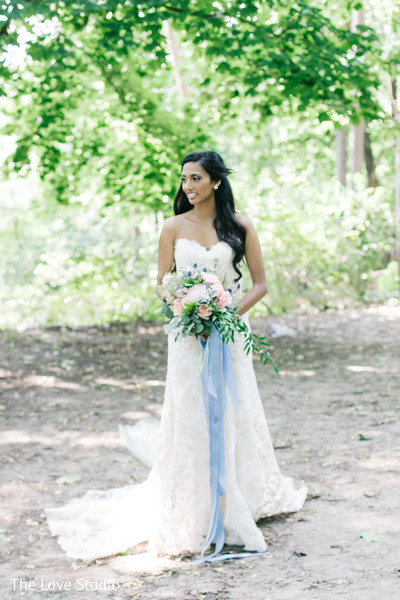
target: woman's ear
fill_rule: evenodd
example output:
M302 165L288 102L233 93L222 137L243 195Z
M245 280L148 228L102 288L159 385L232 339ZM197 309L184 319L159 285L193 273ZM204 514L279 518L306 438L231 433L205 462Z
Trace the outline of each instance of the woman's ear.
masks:
M218 180L220 181L214 183L214 190L217 190L219 187L221 183L221 180Z

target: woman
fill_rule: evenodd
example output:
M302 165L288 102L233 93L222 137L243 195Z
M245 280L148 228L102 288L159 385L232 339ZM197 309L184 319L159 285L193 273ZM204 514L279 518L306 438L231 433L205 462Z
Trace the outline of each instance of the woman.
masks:
M249 218L236 212L232 192L227 176L229 172L218 153L209 151L192 152L184 158L182 166L182 182L174 203L175 216L167 219L160 237L158 283L175 264L178 269L187 266L202 268L213 268L228 287L240 286L240 261L245 257L253 285L240 300L238 311L248 323L246 312L267 293L266 277L258 238ZM225 437L226 494L221 498L226 543L239 545L250 551L265 551L266 545L262 534L254 521L269 515L299 510L305 501L306 489L295 490L290 479L282 476L276 461L256 383L251 357L244 352L243 340L238 340L230 346L240 407L237 412L228 400L226 407ZM202 399L200 378L201 354L199 345L193 337L176 339L170 334L167 380L162 422L170 422L170 429L163 425L164 439L169 439L170 447L168 467L176 477L169 502L165 500L162 521L165 525L165 536L151 542L158 551L167 549L174 554L184 550L198 553L203 547L210 517L208 436ZM169 531L177 532L172 538ZM185 524L180 520L184 514Z
M91 492L61 508L48 510L47 515L50 528L67 554L75 558L91 559L123 551L143 541L147 541L150 554L176 556L204 552L210 524L211 494L210 485L209 440L200 379L202 356L200 342L193 337L168 336L168 369L158 448L155 461L147 480L142 484L101 492ZM235 211L231 188L227 176L229 172L218 153L201 150L185 156L182 167L182 182L174 202L175 216L167 219L160 235L158 283L174 267L212 268L226 285L240 290L241 262L245 257L253 285L239 301L238 313L247 321L247 311L266 294L267 288L262 256L256 233L249 219ZM234 343L229 343L238 398L238 410L227 400L224 424L225 494L219 499L223 522L222 537L227 544L241 546L245 551L264 552L267 544L256 522L261 517L300 510L305 500L307 488L295 489L290 478L283 477L277 464L256 382L251 355L245 354L242 337L237 336Z
M253 285L241 302L238 313L243 314L258 302L267 292L267 286L263 261L257 236L249 218L235 212L232 191L227 177L228 171L219 155L213 152L202 151L189 154L183 161L182 170L182 184L176 196L174 206L176 216L168 218L160 235L158 284L160 283L164 274L171 269L174 262L174 253L175 243L179 240L193 241L210 252L222 240L231 246L234 254L232 265L237 274L236 278L241 276L239 264L244 255L250 271Z

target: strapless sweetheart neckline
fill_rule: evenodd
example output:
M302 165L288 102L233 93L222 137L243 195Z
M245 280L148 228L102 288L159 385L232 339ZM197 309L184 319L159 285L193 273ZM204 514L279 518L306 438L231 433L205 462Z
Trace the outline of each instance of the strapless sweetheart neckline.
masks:
M209 252L220 244L228 244L224 240L220 240L208 248L197 241L196 240L192 240L188 238L178 238L175 242L175 246L180 241L185 241L193 243L202 248L208 252Z

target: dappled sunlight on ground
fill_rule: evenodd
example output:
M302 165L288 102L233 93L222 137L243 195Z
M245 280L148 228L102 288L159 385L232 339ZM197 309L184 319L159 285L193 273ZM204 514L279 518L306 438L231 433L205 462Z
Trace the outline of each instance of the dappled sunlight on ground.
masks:
M161 325L157 325L155 326L145 327L139 326L138 329L138 333L141 335L148 335L152 336L154 335L159 336L164 335L163 326Z
M153 416L161 416L162 407L159 405L152 405L152 406L145 407L149 410L137 411L128 411L122 414L121 413L121 418L126 419L130 421L135 421Z
M75 382L62 380L54 376L36 375L35 374L23 376L18 372L14 373L10 371L7 372L3 370L0 374L0 378L4 378L4 381L0 381L0 389L9 389L13 387L26 388L36 387L43 388L53 388L80 391L88 390L88 386Z
M389 368L383 367L381 368L369 366L353 365L347 365L346 368L348 371L355 372L362 372L385 373L399 373L400 371L399 369Z
M136 546L125 554L87 563L68 559L50 535L43 508L63 505L66 501L83 496L87 490L105 490L143 482L150 472L120 441L118 425L135 426L140 420L161 417L167 359L166 342L161 326L144 322L74 330L36 331L33 339L28 333L0 346L1 425L0 442L2 460L0 510L5 522L0 539L7 563L6 580L11 571L24 577L69 581L76 574L90 581L117 578L121 583L117 598L148 600L193 597L283 600L335 600L341 595L349 599L395 598L398 587L398 529L400 521L398 502L399 457L398 418L400 403L399 369L400 310L388 307L346 312L283 316L279 319L296 333L292 338L274 338L274 358L280 369L280 378L254 360L261 394L281 471L309 487L309 499L300 513L264 519L259 525L271 552L268 559L233 561L194 567L187 556L182 560L155 558L146 553L146 545ZM271 319L258 319L255 327L269 331ZM100 593L88 592L83 600L96 600Z
M390 319L395 319L400 320L400 306L392 306L385 304L387 305L380 305L368 307L367 312L371 314L375 314L384 316Z
M101 446L108 447L116 447L121 446L118 435L115 431L105 432L98 432L91 434L77 430L71 431L63 431L57 434L47 435L42 435L14 429L0 432L0 445L17 444L42 444L46 446L64 445L66 441L73 441L75 445L90 447L97 447Z
M87 389L87 386L75 382L63 381L58 379L52 376L34 375L30 375L21 379L21 382L24 387L28 387L35 386L46 388L55 388L75 390L81 391Z
M357 457L359 470L375 471L376 483L385 481L385 477L390 473L394 474L398 472L399 465L400 445L397 449L397 455L389 456L386 454L382 456L374 456L375 452L373 451L363 456Z
M116 387L120 387L121 389L132 390L141 389L145 387L165 387L165 381L161 381L149 379L141 378L134 378L122 380L119 380L107 378L96 378L93 382L99 385L106 385Z
M389 534L399 531L399 522L396 527L393 521L393 513L371 513L366 504L365 508L361 508L354 514L345 515L341 520L341 524L349 531L355 530L356 535L363 531L369 531L380 532L383 534Z
M165 558L156 557L143 551L143 553L126 556L118 556L112 559L109 565L117 571L125 574L140 575L144 573L154 575L158 575L168 570L181 571L194 568L187 562Z
M294 371L284 370L280 370L279 373L281 376L286 377L284 376L297 377L301 376L308 377L312 377L316 375L315 371L311 370L304 370Z
M1 378L10 377L12 376L12 372L8 370L2 369L0 367L0 376Z

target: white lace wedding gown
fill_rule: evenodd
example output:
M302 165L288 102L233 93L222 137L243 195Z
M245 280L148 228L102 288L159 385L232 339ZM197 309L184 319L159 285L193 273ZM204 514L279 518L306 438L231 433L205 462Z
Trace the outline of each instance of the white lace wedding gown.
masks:
M209 449L208 434L200 380L201 352L199 343L194 337L180 338L175 342L171 334L168 341L168 370L157 455L148 477L143 483L105 491L91 491L59 508L46 509L46 515L50 530L68 556L88 560L122 552L144 541L148 541L147 550L150 554L176 556L187 553L198 553L202 550L208 530L210 515ZM226 494L222 501L222 506L226 543L243 546L243 550L260 551L266 550L266 543L255 521L266 516L297 511L302 507L306 497L306 488L295 489L292 480L282 475L277 464L256 382L251 356L245 354L239 337L230 347L239 401L238 411L232 406L228 394L225 421ZM208 250L193 240L178 239L175 250L176 266L214 267L218 275L228 283L237 277L232 265L232 249L226 242L219 242Z

